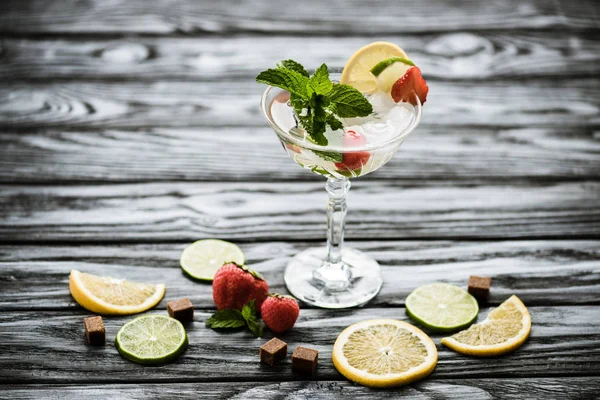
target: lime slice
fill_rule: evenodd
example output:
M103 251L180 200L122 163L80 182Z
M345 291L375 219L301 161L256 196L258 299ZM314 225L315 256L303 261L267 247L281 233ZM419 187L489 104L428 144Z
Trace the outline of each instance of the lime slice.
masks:
M180 263L183 270L193 278L201 280L212 281L217 270L224 264L230 262L234 262L239 265L243 265L245 261L245 256L242 250L236 245L226 241L215 239L208 239L195 242L185 248L181 256Z
M434 283L428 285L422 286L414 290L406 299L406 309L409 316L424 326L432 330L437 331L445 332L457 330L465 327L473 322L477 316L479 309L476 299L464 290L456 286L444 283Z
M161 315L146 315L137 318L127 323L118 331L115 341L116 346L121 355L131 361L143 364L160 364L172 361L179 357L187 348L188 342L186 332L182 324L176 319Z
M401 57L391 57L381 61L374 66L370 71L376 78L387 68L394 63L399 62L409 66L416 66L413 62L408 59Z

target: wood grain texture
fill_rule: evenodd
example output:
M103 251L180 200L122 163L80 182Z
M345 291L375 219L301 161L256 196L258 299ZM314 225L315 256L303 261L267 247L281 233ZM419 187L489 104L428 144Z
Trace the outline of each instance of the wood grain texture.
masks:
M200 82L192 81L128 82L103 82L27 83L7 81L0 82L0 128L6 130L16 128L25 129L45 127L142 128L208 126L263 126L267 125L260 111L259 102L265 87L256 83L251 78L239 81ZM422 126L433 125L449 128L468 125L491 127L569 127L600 124L600 99L597 95L597 89L600 85L600 78L583 78L574 80L569 79L524 81L515 86L514 80L504 81L462 83L435 81L429 83L430 90L422 122Z
M41 398L79 399L90 397L139 399L137 398L158 398L166 396L172 399L188 398L217 399L243 399L272 400L285 398L322 400L371 399L375 398L388 399L438 400L443 399L463 400L469 398L480 400L496 399L505 400L557 399L570 400L592 399L597 393L596 377L572 377L568 378L522 378L500 379L460 379L426 380L399 389L375 390L342 381L253 382L238 382L234 384L212 383L187 383L171 384L167 383L135 385L119 384L63 385L6 385L4 394L7 399L26 399L37 400Z
M0 78L21 79L123 79L147 80L184 79L203 80L253 78L259 71L280 61L282 57L294 59L313 69L325 61L332 69L341 69L355 50L374 40L373 38L345 36L327 36L308 39L301 36L282 36L270 37L247 35L230 37L176 38L148 37L104 40L52 39L5 39L0 41L0 52L3 56L0 65ZM384 36L376 38L399 44L420 67L427 79L460 80L484 80L498 78L513 78L556 76L573 77L596 76L600 73L600 42L595 40L596 32L580 31L576 32L548 31L534 33L527 31L489 32L429 34Z
M347 244L366 252L381 263L384 282L383 290L366 307L402 306L407 295L416 287L436 281L445 281L465 288L469 275L489 276L494 278L489 304L497 305L513 294L517 294L528 306L545 305L600 304L600 241L523 241L479 242L429 241L377 241L373 242L351 242ZM71 298L68 288L68 276L71 269L143 282L147 281L165 283L167 287L166 297L157 307L162 310L166 309L166 301L188 296L198 309L213 309L212 285L191 280L179 268L179 259L185 244L145 244L140 245L58 246L0 246L0 311L82 310ZM242 245L248 264L264 275L273 292L287 293L283 278L283 271L291 257L316 243L261 242Z
M323 178L301 168L289 159L271 130L266 128L229 128L169 129L82 131L45 130L38 132L0 132L0 182L60 183L88 182L149 182L178 180L193 181L258 181L267 179L287 182L305 180L321 182ZM399 153L387 165L368 177L367 180L394 179L437 182L450 180L491 181L513 181L517 179L529 179L537 181L600 179L600 138L592 128L530 128L510 129L423 127L418 129L402 146Z
M227 33L243 31L314 34L323 32L373 34L405 32L423 32L474 29L499 29L567 27L574 28L598 28L598 4L592 0L583 0L576 3L565 0L550 1L540 0L503 0L484 5L478 1L456 2L422 2L383 0L378 1L325 4L317 0L272 2L232 1L211 2L147 0L121 0L108 3L98 0L82 2L53 2L50 8L44 0L27 1L10 0L0 3L0 25L3 32L20 33L92 33L99 34L132 33L166 34L173 33Z
M208 237L217 237L239 241L324 239L326 194L321 183L264 183L238 182L234 183L172 183L78 186L0 186L0 236L1 240L138 241L191 240ZM487 186L459 185L449 182L436 187L398 182L358 180L348 198L347 238L375 239L420 238L477 238L561 238L576 237L597 238L600 231L600 210L598 206L600 182L555 183L540 185L503 185Z
M85 344L82 320L89 313L59 312L46 312L4 313L0 315L0 383L19 383L182 382L245 381L287 381L295 378L290 368L290 356L275 367L267 367L258 362L258 347L272 336L270 332L262 339L254 338L250 331L217 332L205 327L205 321L211 314L196 309L194 321L186 326L190 345L185 354L175 363L149 368L132 363L120 357L114 346L114 338L118 330L131 316L104 318L107 335L106 347L92 348ZM600 367L600 323L597 306L531 307L532 333L525 345L513 353L502 357L482 359L460 355L440 345L441 334L430 334L438 346L439 362L431 378L489 378L573 376L596 375ZM403 309L388 308L374 309L349 310L302 310L294 329L280 336L292 350L299 345L319 350L319 364L314 380L345 380L331 364L331 348L338 334L348 325L373 317L408 320ZM479 315L486 316L490 309L482 308Z

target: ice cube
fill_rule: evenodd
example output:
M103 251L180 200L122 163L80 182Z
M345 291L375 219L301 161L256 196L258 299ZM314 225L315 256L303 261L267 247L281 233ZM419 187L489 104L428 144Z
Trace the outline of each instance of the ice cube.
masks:
M393 100L390 95L381 91L378 91L368 96L368 101L372 104L374 113L379 114L385 114L395 107L396 103Z

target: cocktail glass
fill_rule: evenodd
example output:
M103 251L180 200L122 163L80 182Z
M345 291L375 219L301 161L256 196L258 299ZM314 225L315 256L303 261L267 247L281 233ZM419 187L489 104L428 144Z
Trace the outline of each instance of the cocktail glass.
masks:
M351 185L351 179L368 174L383 166L396 152L404 140L420 122L421 114L421 103L415 94L414 106L408 103L399 103L397 107L403 107L411 110L406 124L382 141L368 142L359 146L349 147L330 143L326 146L320 146L309 140L303 130L294 127L290 129L273 117L272 108L273 102L285 102L287 92L277 87L268 87L262 96L261 107L264 116L277 135L287 153L301 166L327 178L326 189L329 196L327 211L327 246L306 249L292 258L286 268L284 277L287 288L296 297L304 302L318 307L339 309L363 305L377 295L383 283L379 264L365 253L343 245L344 237L345 217L347 212L346 197ZM350 168L330 160L332 154L343 154L350 161ZM357 169L356 161L360 163Z

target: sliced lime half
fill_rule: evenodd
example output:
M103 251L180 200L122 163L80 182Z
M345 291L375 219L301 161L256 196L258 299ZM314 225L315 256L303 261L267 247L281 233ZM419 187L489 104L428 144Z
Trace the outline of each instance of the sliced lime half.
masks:
M145 364L160 364L172 361L179 357L187 348L188 342L186 332L182 324L177 320L168 316L158 315L146 315L137 318L125 324L118 332L116 336L115 343L118 350L122 356L134 362Z
M414 290L407 298L405 303L408 315L423 326L434 331L448 332L464 328L473 322L478 315L479 307L476 299L466 291L456 286L444 283L435 283L422 286Z
M193 243L185 248L181 256L180 263L183 270L193 278L201 280L212 281L217 270L224 264L230 262L234 262L239 265L245 264L245 256L242 250L236 245L226 241L215 239L205 239Z
M409 66L415 66L415 64L410 60L406 58L400 57L391 57L377 63L370 71L373 75L377 77L387 68L391 65L398 62L405 64Z

